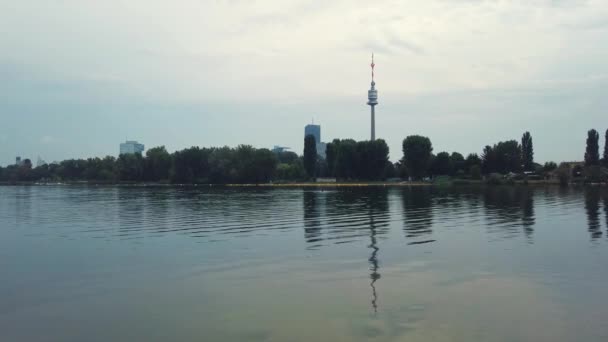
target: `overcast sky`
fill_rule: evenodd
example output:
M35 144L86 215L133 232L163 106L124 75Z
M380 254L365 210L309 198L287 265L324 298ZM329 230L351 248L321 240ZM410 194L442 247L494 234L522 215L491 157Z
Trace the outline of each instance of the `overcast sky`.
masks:
M139 0L0 0L0 166L13 162L16 154L36 160L39 155L47 161L118 154L118 144L127 138L143 142L147 148L163 144L171 151L187 147L250 144L257 147L288 146L302 154L304 125L313 120L322 125L322 139L344 138L369 139L369 107L365 104L370 81L370 53L375 52L377 90L380 103L376 109L377 136L389 142L392 161L401 157L401 142L406 135L419 134L431 137L435 151L481 152L483 146L507 139L519 139L525 130L532 132L537 162L583 159L587 129L596 128L601 133L601 147L608 124L608 1L604 0L421 0L417 1L349 0L316 1L194 0L169 1Z

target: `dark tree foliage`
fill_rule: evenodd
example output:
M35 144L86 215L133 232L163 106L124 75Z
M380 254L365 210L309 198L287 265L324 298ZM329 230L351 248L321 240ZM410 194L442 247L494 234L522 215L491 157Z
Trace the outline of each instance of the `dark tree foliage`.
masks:
M586 142L586 151L584 157L585 165L590 166L599 165L599 133L594 129L588 130L588 136Z
M279 163L287 164L291 164L295 162L298 158L298 156L295 152L289 151L285 151L281 152L277 152L277 158Z
M304 165L307 175L311 178L315 177L316 164L317 160L316 141L315 136L310 134L305 137L304 144Z
M439 152L432 160L431 167L431 171L432 175L448 175L452 173L452 167L449 152Z
M170 178L172 182L181 184L188 183L204 183L208 181L210 174L209 162L210 150L205 148L192 147L180 151L176 151L173 155L172 167L170 169Z
M497 168L497 158L495 150L492 146L486 145L483 150L481 158L482 162L482 171L484 174L488 174L496 172Z
M464 167L465 172L470 173L471 173L471 169L473 166L477 166L481 171L481 167L482 163L481 159L477 154L471 153L466 157Z
M486 146L483 151L482 158L482 170L485 174L494 173L500 173L519 172L522 166L521 157L521 147L517 141L513 140L501 142L492 146Z
M403 157L402 162L407 169L409 176L415 179L420 179L428 174L433 148L429 138L417 135L412 135L405 138L402 145L403 149Z
M361 141L357 142L351 139L343 140L336 139L327 145L326 158L328 176L344 179L377 180L386 178L387 164L391 163L388 161L389 150L388 146L384 140L380 139L372 141Z
M522 137L521 141L522 159L524 171L530 171L534 170L533 149L533 145L532 138L529 132L525 132Z
M135 182L143 180L144 161L140 153L134 154L121 154L117 160L117 167L120 179L120 180L125 181L133 181Z
M326 158L328 174L329 176L334 177L336 176L336 169L335 164L336 166L337 153L339 146L340 140L335 138L333 142L327 143L326 148Z
M358 161L357 154L357 142L351 139L347 139L345 140L340 140L336 147L338 147L336 156L335 167L335 177L343 179L355 179L356 175L355 171L357 166Z
M149 149L146 153L146 156L144 164L144 180L149 181L160 181L169 179L169 173L171 168L172 162L171 156L166 150L164 146L160 146Z
M550 172L556 170L558 167L556 163L551 161L547 162L546 161L544 165L543 166L543 171L546 172Z
M450 157L451 167L452 169L450 175L455 175L461 173L466 173L469 171L465 164L465 160L462 154L461 154L457 152L453 152Z
M281 163L277 165L276 174L276 179L284 181L286 180L297 181L302 181L306 179L306 173L303 164L303 158L299 158L288 164L286 163Z
M604 167L608 167L608 128L605 133L605 143L603 155L603 163Z
M372 141L364 141L358 142L358 153L359 167L356 173L359 179L374 180L379 180L385 178L385 174L386 168L389 163L389 148L385 141L381 139L377 139Z

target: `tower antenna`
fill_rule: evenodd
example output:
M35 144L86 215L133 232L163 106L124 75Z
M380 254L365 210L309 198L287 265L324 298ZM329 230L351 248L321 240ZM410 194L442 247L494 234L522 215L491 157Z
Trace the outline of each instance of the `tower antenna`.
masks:
M374 53L372 53L371 60L372 58L371 65L372 77L372 81L374 81L374 69L375 65L374 60Z
M378 103L377 98L378 97L377 92L375 88L374 73L375 66L374 59L374 55L372 52L371 61L371 77L372 75L371 87L368 91L368 100L367 105L371 106L371 141L375 141L375 107Z

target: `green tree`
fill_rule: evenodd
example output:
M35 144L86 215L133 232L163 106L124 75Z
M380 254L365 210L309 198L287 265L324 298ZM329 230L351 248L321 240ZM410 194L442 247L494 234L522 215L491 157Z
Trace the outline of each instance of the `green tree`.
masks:
M290 164L294 162L298 159L298 155L294 152L290 151L283 151L277 153L277 158L279 163Z
M476 164L471 166L469 172L471 176L472 179L478 180L482 178L481 175L481 170L480 165Z
M470 173L471 169L471 167L476 165L477 166L481 167L482 162L480 157L476 154L472 153L466 156L465 163L464 167L465 171Z
M305 137L304 144L304 166L307 173L309 177L314 179L315 177L316 163L317 159L316 142L315 136L310 134Z
M239 175L237 157L234 149L225 146L220 148L203 149L202 152L203 163L205 158L207 158L206 167L209 169L207 173L209 182L215 184L222 184L238 182Z
M147 150L146 153L144 172L144 179L147 181L154 181L169 180L169 173L172 165L172 161L171 156L167 151L164 146L159 146Z
M483 151L482 158L482 171L486 174L495 173L500 173L517 172L521 170L521 147L517 141L513 140L500 142L492 146L486 146Z
M525 132L522 137L521 141L522 159L524 171L530 171L534 170L533 149L533 145L532 138L529 132Z
M415 179L420 179L427 175L430 164L433 148L429 138L418 135L413 135L405 138L402 145L403 155L402 163L406 166L409 176Z
M209 149L193 146L174 153L172 157L172 163L169 174L171 182L183 184L192 183L204 183L209 182L210 172L211 174L210 159L210 155L212 151ZM223 183L223 179L220 178L215 180L219 183Z
M462 154L461 154L457 152L453 152L450 156L451 168L452 168L451 175L455 175L459 173L463 174L467 172L468 170L465 166L465 160Z
M588 130L588 135L586 143L586 151L584 157L585 165L588 166L599 165L599 133L594 129Z
M143 180L143 168L144 166L143 159L140 153L134 154L121 154L117 160L117 167L120 181L133 181L135 182Z
M556 173L558 177L561 186L565 186L569 184L572 175L572 171L570 167L567 163L561 163L559 167L556 169Z
M344 139L346 140L341 140L338 146L335 164L335 175L337 178L348 179L352 179L356 178L357 159L357 142L351 139Z
M334 140L326 145L326 159L328 172L329 176L334 177L336 176L336 161L338 146L340 142L339 138Z
M497 143L494 148L496 153L498 170L497 171L501 173L516 172L520 171L522 166L521 155L521 147L517 141L513 140L502 142Z
M488 145L486 145L483 150L482 157L481 156L482 164L482 170L484 174L488 174L496 172L497 168L497 160L496 153L493 147Z
M551 161L547 162L546 161L544 165L543 166L543 172L549 172L554 171L558 167L556 163Z
M276 168L278 163L276 155L268 149L262 148L264 149L256 149L254 153L254 178L253 180L256 184L261 183L267 183L274 177L276 172Z
M449 152L440 152L433 158L431 166L431 173L434 175L448 175L452 173L452 167Z

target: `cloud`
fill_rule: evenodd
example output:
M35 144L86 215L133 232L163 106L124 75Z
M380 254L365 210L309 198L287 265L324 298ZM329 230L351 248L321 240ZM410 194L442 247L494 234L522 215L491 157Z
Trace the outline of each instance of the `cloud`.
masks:
M573 1L530 0L500 1L464 0L392 1L339 0L322 2L307 0L212 1L182 0L178 6L155 0L87 2L72 0L49 2L25 0L0 3L0 20L7 29L0 37L0 111L6 133L29 127L37 138L47 135L49 125L54 125L52 136L71 141L81 132L69 125L74 122L121 130L117 136L155 131L149 136L172 140L157 142L166 145L246 143L261 145L283 144L300 151L301 138L296 133L281 135L287 125L293 128L310 119L310 113L335 126L323 130L339 137L365 137L367 108L364 102L369 81L369 55L376 53L377 86L380 91L379 118L394 117L393 126L418 130L406 106L412 98L417 100L416 115L427 116L426 110L436 110L435 117L500 120L511 113L536 113L542 104L512 101L498 113L486 109L494 91L529 93L531 87L538 99L555 99L555 89L574 96L563 96L562 108L585 108L584 123L590 125L602 109L589 106L597 101L593 86L606 83L608 3L603 0ZM90 145L113 154L116 146L107 133L90 139ZM453 106L433 107L442 100L441 94L456 94L460 113L451 117ZM168 128L167 121L190 129L178 138L157 133ZM12 156L18 147L2 144L0 156ZM437 132L449 136L451 127L443 127ZM460 128L474 135L480 127ZM271 122L254 125L261 116ZM541 119L530 118L530 125L538 124ZM466 112L469 108L479 109L474 114ZM128 118L128 128L121 125Z

